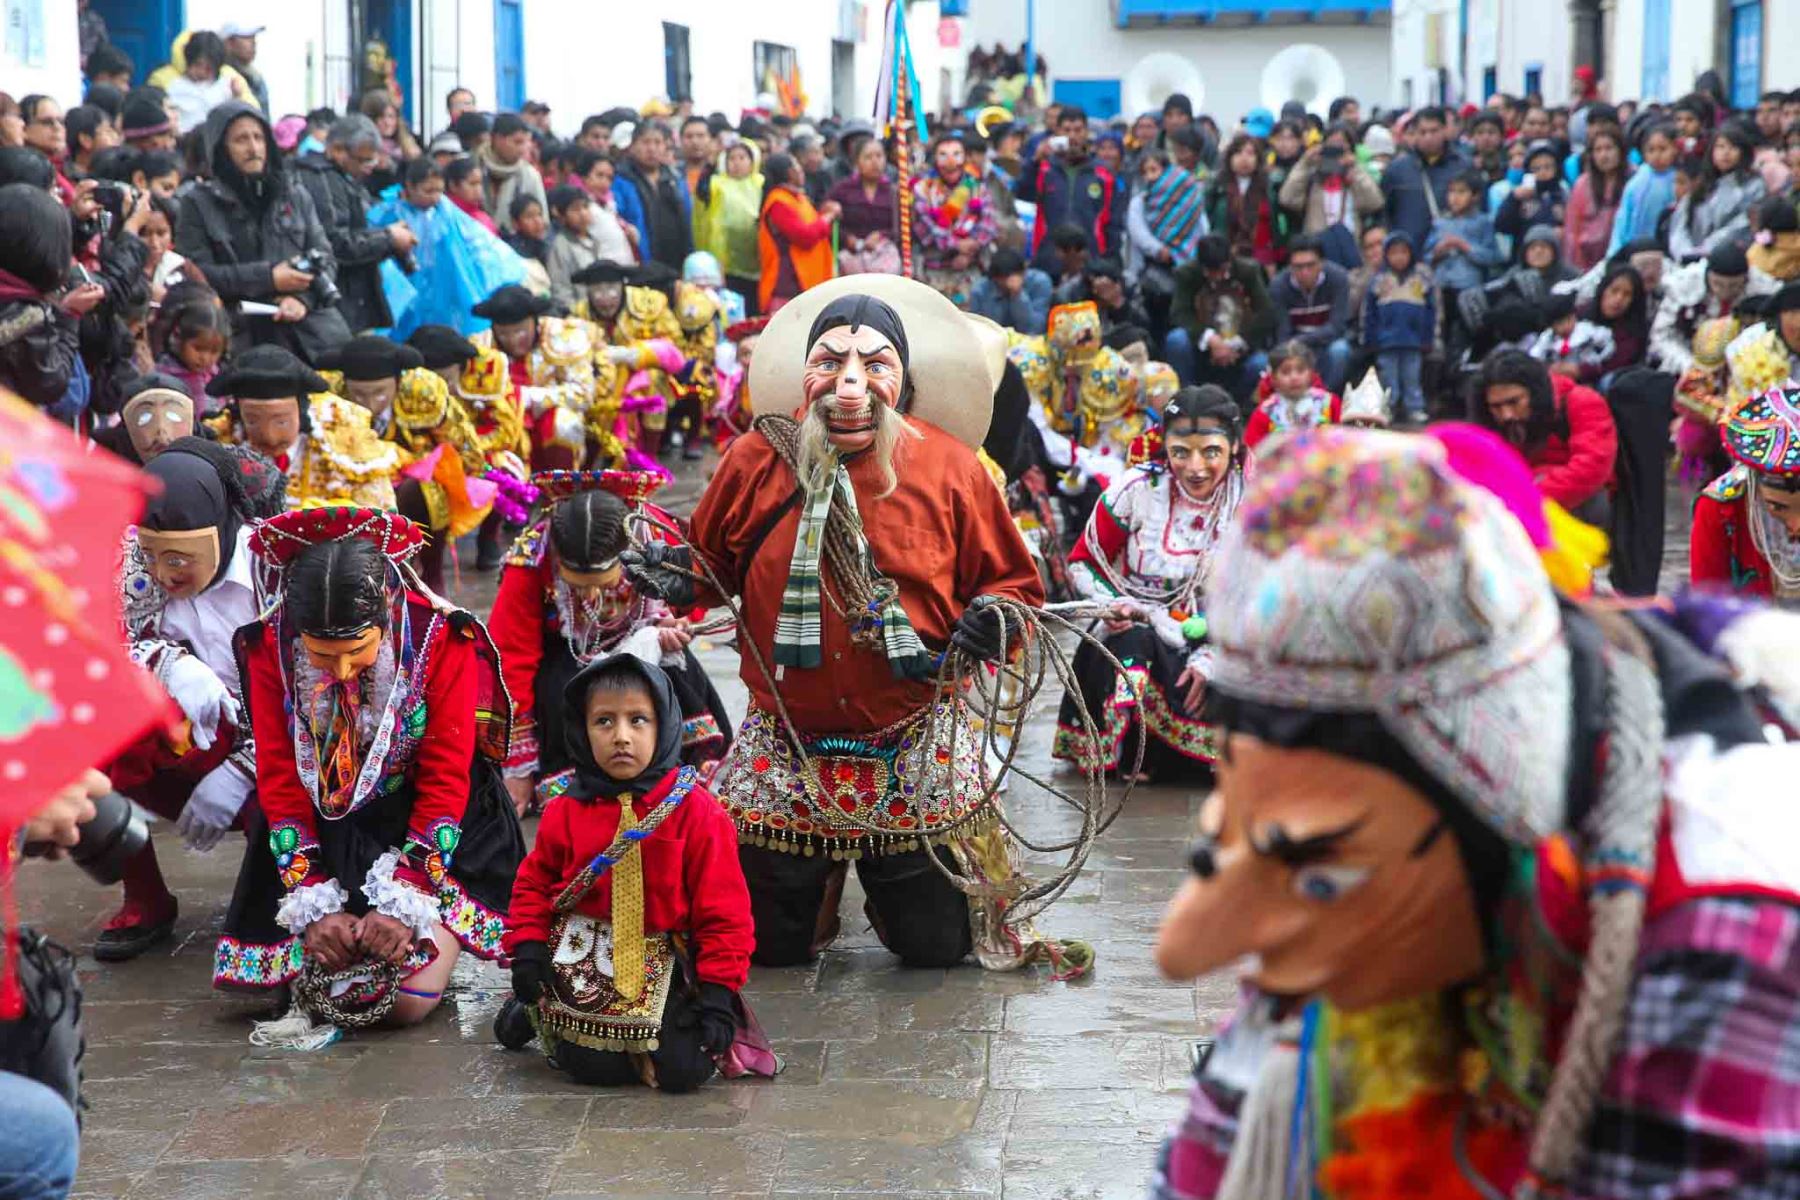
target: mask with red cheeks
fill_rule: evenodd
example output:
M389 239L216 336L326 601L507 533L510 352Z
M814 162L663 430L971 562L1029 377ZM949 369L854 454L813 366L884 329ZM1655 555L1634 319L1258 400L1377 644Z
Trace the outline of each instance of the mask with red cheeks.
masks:
M821 409L831 444L842 453L852 453L873 443L880 408L897 409L904 385L904 369L898 349L888 337L870 325L833 327L819 336L808 355L803 383L807 405Z

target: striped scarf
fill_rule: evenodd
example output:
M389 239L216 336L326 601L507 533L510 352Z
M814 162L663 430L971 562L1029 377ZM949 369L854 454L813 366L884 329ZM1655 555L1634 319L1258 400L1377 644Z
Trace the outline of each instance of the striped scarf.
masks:
M777 619L773 650L776 667L816 668L822 665L822 563L829 556L835 579L847 607L853 643L882 649L896 678L929 678L935 660L918 637L899 600L897 585L876 570L847 469L834 453L831 468L816 485L806 485L792 559ZM848 552L855 561L841 561ZM835 536L840 529L848 542Z
M1156 240L1175 251L1184 248L1202 213L1203 189L1199 181L1188 170L1169 164L1144 194L1144 211L1146 219Z

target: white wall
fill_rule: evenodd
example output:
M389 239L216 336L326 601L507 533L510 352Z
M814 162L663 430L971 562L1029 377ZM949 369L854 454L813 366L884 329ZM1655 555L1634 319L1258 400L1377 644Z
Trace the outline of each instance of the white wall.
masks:
M1367 102L1377 102L1404 107L1419 107L1439 99L1435 91L1439 66L1449 68L1448 93L1443 99L1456 100L1479 88L1480 63L1472 63L1473 84L1465 85L1460 74L1460 10L1457 0L1395 0L1392 16L1390 59L1391 82L1372 93L1360 96ZM1497 35L1494 21L1486 27L1490 45Z
M1800 0L1764 0L1763 59L1763 90L1792 90L1800 86L1800 56L1794 52L1800 46Z
M1643 93L1644 43L1644 0L1615 0L1612 9L1607 13L1604 28L1607 41L1606 94L1611 99L1646 99ZM1668 99L1672 97L1651 97L1651 99Z
M795 48L810 114L825 115L831 110L833 40L839 30L840 0L663 0L655 4L628 4L621 0L589 5L569 0L525 0L525 89L528 97L551 105L553 125L560 131L575 131L584 116L619 104L636 108L665 93L663 21L688 26L692 90L698 112L722 111L735 121L743 109L755 106L759 87L753 73L753 43L760 40ZM921 80L930 96L941 56L936 44L937 4L916 3L908 19ZM866 0L865 39L856 46L857 111L867 111L881 46L881 3Z
M1523 93L1526 67L1541 67L1540 89L1546 104L1565 104L1569 98L1572 76L1571 25L1567 0L1503 0L1498 6L1498 86L1500 91L1517 96ZM1678 6L1688 0L1676 0Z
M55 98L65 107L74 105L82 93L76 0L44 0L42 5L43 25L33 32L24 53L16 55L7 52L5 40L0 40L0 86L16 100L32 94L44 94ZM30 52L30 44L41 39L41 56Z
M1669 60L1669 99L1675 99L1691 90L1694 81L1701 72L1718 67L1715 56L1715 32L1720 21L1726 15L1723 6L1711 0L1671 0L1670 11L1671 46ZM1775 57L1769 52L1778 45L1783 52L1782 57L1791 57L1792 43L1784 45L1772 41L1766 25L1764 31L1765 73Z
M1317 43L1327 48L1344 67L1347 93L1371 102L1390 96L1390 30L1384 25L1270 25L1246 27L1194 26L1118 29L1108 0L1038 0L1037 47L1050 64L1052 85L1057 78L1122 78L1142 59L1155 52L1171 52L1190 59L1203 76L1204 98L1196 98L1197 108L1209 112L1227 128L1251 108L1262 104L1261 71L1276 53L1294 43ZM1015 49L1025 37L1025 0L976 0L966 24L964 45L1003 43Z
M258 40L256 66L268 84L273 119L324 105L343 111L349 99L354 77L351 71L347 6L328 0L285 0L280 4L257 5L252 13L265 27ZM185 0L186 29L218 29L227 20L243 20L247 12L242 0Z
M496 85L495 26L492 0L416 0L422 25L415 25L415 43L425 50L412 120L427 139L448 125L445 97L454 87L466 87L475 93L479 107L490 111L494 105Z

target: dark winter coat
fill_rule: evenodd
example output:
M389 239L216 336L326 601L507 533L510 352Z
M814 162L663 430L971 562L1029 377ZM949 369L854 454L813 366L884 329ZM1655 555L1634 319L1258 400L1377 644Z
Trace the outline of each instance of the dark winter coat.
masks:
M10 390L40 409L54 408L68 390L79 354L77 321L44 300L22 297L0 299L0 387Z
M1014 186L1015 197L1038 205L1032 248L1032 264L1055 277L1059 267L1050 234L1061 224L1079 225L1088 238L1089 257L1122 256L1125 243L1126 187L1093 157L1074 164L1058 155L1046 160L1026 164Z
M300 296L309 314L299 323L279 323L266 316L234 316L234 345L239 349L270 340L287 346L308 361L349 338L349 329L342 315L322 302L321 279L335 276L336 265L329 240L308 192L285 175L269 135L270 158L267 168L276 192L259 217L218 177L221 161L227 158L223 135L231 122L243 115L254 116L269 134L267 121L249 105L230 100L212 110L203 127L203 143L215 176L199 182L181 194L175 250L197 264L229 309L247 300L273 304L281 298L273 286L273 267L306 252L322 267L310 291Z
M363 185L342 170L326 154L308 154L296 159L294 177L311 198L338 265L336 281L342 295L338 307L352 332L391 325L393 319L380 280L380 264L391 254L392 244L385 228L370 228L366 215L373 202Z

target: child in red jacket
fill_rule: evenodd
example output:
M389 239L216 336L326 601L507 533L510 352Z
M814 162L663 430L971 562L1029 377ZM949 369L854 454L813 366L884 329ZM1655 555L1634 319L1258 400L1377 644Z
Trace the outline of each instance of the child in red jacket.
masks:
M755 931L733 823L713 796L698 785L695 768L680 765L682 722L673 684L662 670L627 653L594 660L565 689L563 732L576 774L567 791L549 804L515 883L503 947L511 957L515 997L495 1023L501 1041L515 1048L527 1041L523 1005L535 1007L537 1034L550 1062L585 1084L619 1084L637 1080L670 1092L690 1092L715 1073L715 1060L729 1052L745 1014L738 993L746 981Z

